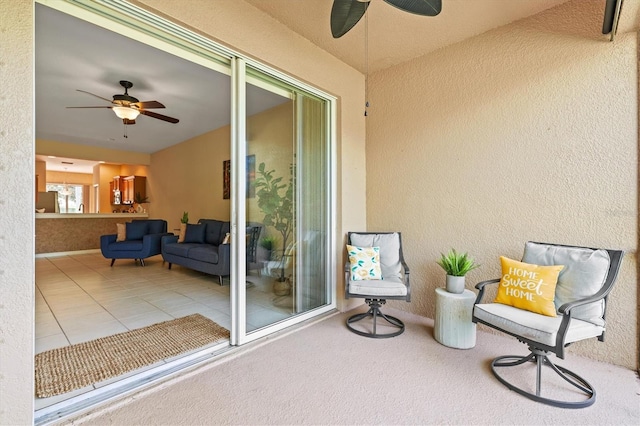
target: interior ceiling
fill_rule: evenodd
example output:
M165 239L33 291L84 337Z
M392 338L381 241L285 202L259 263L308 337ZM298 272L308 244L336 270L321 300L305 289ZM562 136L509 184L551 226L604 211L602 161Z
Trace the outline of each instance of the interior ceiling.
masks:
M151 153L228 124L230 119L229 103L230 93L229 77L38 4L36 10L36 136L40 138L138 152ZM495 28L541 12L569 0L442 0L442 11L437 17L426 17L404 12L380 0L372 0L367 12L369 41L368 68L370 73L404 62ZM332 0L243 0L250 4L356 69L365 72L365 18L343 37L336 39L332 38L329 24ZM125 127L110 109L67 109L66 106L103 106L109 103L78 91L84 90L109 99L124 92L118 80L128 80L134 84L128 93L142 101L155 100L163 103L167 108L152 111L180 119L179 124L172 124L141 115L132 126L126 128L128 138L124 137ZM250 115L282 103L283 98L260 89L248 90ZM64 171L64 165L51 163L51 167Z

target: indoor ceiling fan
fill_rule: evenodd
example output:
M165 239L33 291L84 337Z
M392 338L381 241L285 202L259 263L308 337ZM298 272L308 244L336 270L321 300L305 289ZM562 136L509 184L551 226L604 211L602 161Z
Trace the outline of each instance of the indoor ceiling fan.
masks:
M163 104L157 101L140 101L136 98L128 94L128 89L134 86L130 81L121 80L119 83L125 90L124 94L119 94L113 95L113 100L108 99L83 90L77 89L77 91L85 93L113 104L109 106L94 106L68 107L69 108L108 108L113 110L117 117L121 119L125 125L131 125L135 124L135 120L139 114L144 115L171 123L179 123L178 119L153 112L147 110L165 108Z
M334 38L339 38L348 32L364 15L369 5L370 0L334 0L331 12L331 30ZM404 11L425 16L435 16L439 14L441 10L441 0L383 0L387 3Z

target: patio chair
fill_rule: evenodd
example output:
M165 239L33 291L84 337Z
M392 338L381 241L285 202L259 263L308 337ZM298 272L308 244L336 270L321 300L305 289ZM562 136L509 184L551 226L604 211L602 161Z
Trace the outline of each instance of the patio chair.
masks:
M502 257L503 278L480 282L475 286L479 291L473 311L472 322L485 325L515 337L528 346L529 354L500 356L491 361L491 369L495 377L508 388L534 401L562 408L581 408L589 406L595 402L596 392L592 385L577 374L552 362L549 357L552 353L564 360L566 347L577 341L594 338L604 342L607 298L616 280L623 256L623 251L533 242L527 242L521 263ZM496 299L493 303L481 303L487 285L500 283ZM545 382L545 396L542 395L542 366L548 367L563 380L552 381L553 376ZM535 393L531 383L526 383L529 362L535 363ZM567 390L566 382L571 385Z
M401 236L400 232L371 233L367 232L348 232L348 247L349 257L345 265L346 298L364 298L369 308L368 312L356 314L348 318L346 324L349 330L359 335L374 338L387 338L397 336L404 332L405 327L403 322L399 319L381 312L381 306L385 304L387 300L404 300L410 303L409 269L405 262L403 257ZM377 321L379 317L386 321L380 325L393 328L391 332L379 332ZM372 323L369 328L360 325L355 328L353 324L371 317Z

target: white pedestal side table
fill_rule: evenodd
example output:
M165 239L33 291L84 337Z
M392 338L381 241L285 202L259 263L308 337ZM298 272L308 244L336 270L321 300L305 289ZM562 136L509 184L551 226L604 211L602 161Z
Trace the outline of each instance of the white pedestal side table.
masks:
M436 288L436 310L434 322L434 337L440 343L451 348L465 349L474 348L476 341L476 325L472 321L472 315L473 307L476 297L475 293L470 290L466 289L461 294L449 293L443 288Z

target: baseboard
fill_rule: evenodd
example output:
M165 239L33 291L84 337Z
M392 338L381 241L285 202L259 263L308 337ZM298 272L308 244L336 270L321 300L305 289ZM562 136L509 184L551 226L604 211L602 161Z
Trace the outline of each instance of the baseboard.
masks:
M54 257L74 255L87 254L99 253L102 251L99 249L86 249L88 250L69 251L63 252L43 253L35 254L35 258L39 258Z

